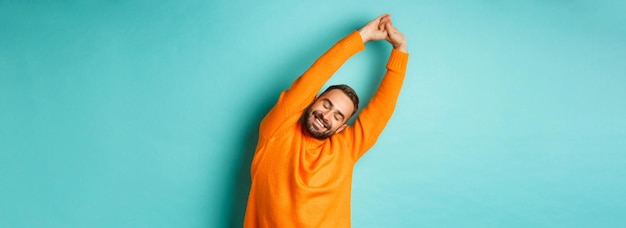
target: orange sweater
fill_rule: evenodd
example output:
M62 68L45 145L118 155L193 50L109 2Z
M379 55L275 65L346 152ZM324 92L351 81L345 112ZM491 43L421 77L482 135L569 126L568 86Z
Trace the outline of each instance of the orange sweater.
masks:
M375 142L393 113L405 74L409 54L393 49L387 65L387 72L378 89L368 105L359 115L354 125L324 140L315 139L306 133L301 118L304 111L324 84L341 65L353 55L365 48L359 32L355 31L337 43L317 60L306 72L293 83L289 89L281 93L277 103L261 122L258 142L251 168L251 186L244 223L244 227L350 227L350 208L352 173L354 164Z

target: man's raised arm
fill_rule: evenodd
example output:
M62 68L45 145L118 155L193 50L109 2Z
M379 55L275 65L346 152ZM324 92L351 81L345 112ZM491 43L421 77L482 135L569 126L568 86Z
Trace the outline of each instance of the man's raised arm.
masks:
M407 52L406 40L403 34L394 27L389 19L379 26L383 26L387 32L386 40L392 44L393 48L386 67L387 71L376 92L367 106L359 115L353 127L348 128L346 134L351 139L354 144L352 154L355 161L363 155L376 141L388 122L392 115L405 77L409 54Z

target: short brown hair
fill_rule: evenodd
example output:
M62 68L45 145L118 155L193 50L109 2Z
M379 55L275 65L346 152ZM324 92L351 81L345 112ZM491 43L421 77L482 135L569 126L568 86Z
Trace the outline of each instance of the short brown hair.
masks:
M348 96L354 105L354 110L351 116L355 114L358 110L359 100L357 93L349 86L344 84L337 84L339 85L334 85L330 86L323 92L322 92L320 96L334 89L338 89Z

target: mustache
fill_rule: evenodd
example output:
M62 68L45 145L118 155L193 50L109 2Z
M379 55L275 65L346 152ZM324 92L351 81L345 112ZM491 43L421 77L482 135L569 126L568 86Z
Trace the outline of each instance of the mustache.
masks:
M317 111L313 111L312 115L317 118L321 120L321 121L327 129L328 128L329 128L330 123L325 119L321 113L322 112Z

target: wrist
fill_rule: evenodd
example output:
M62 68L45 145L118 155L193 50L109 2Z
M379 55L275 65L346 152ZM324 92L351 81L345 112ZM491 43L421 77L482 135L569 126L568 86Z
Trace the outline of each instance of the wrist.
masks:
M359 32L362 39L363 43L365 43L369 42L369 36L367 32L363 31L364 29L362 28L357 31Z
M408 53L407 50L406 44L401 44L403 45L394 45L394 47L393 48L399 51L403 51L402 52Z

